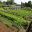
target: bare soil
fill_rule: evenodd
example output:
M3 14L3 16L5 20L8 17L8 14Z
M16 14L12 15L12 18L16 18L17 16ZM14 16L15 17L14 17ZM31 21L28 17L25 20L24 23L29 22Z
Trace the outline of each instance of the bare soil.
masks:
M0 32L27 32L23 29L21 29L18 31L19 30L15 27L7 27L4 23L0 22Z
M15 27L7 28L4 24L0 22L0 32L17 32L17 29Z

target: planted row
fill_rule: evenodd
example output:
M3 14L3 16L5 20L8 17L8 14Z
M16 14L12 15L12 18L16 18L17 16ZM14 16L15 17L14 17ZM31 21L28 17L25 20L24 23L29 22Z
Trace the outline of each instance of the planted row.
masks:
M7 18L7 19L12 21L12 25L17 26L15 27L19 27L23 26L24 27L28 25L28 22L22 18L20 18L12 14L7 13L3 12L0 12L0 15L5 18Z

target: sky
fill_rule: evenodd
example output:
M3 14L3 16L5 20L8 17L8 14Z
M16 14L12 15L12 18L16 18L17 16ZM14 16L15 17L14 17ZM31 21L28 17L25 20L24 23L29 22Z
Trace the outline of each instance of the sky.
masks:
M26 3L24 2L32 1L32 0L14 0L15 3L20 4L22 3L20 2ZM0 1L4 2L2 1L8 1L6 0L0 0Z
M2 1L8 1L6 0L0 0L0 1L4 2Z

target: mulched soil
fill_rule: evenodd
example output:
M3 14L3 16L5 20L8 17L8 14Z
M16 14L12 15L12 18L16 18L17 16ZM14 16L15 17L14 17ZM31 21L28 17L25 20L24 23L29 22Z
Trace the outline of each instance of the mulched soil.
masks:
M23 29L21 29L18 31L18 29L14 27L7 27L4 23L0 22L0 32L24 32L26 31Z
M6 25L1 22L0 23L0 32L17 32L17 29L14 27L8 28L5 26Z

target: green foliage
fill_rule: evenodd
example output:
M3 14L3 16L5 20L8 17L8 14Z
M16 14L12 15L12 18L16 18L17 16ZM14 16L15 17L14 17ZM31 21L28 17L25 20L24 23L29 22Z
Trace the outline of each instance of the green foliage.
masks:
M7 19L12 21L12 25L16 25L16 27L17 27L21 26L19 27L23 26L28 25L27 23L29 22L25 22L27 21L22 18L17 17L14 15L3 12L0 12L0 15L5 18L7 18Z
M17 10L11 10L10 12L10 9L5 11L4 7L2 11L0 11L0 16L1 14L0 18L4 24L8 24L6 26L8 25L8 27L12 25L13 26L15 26L19 28L20 26L20 28L23 27L24 27L24 28L28 26L28 22L30 21L25 20L24 17L27 16L31 15L32 13L32 11L23 10L19 10L15 11ZM2 9L2 8L1 7L1 9ZM3 10L4 10L4 11L3 12Z
M18 10L11 10L11 7L14 8L12 6L14 5L12 5L9 7L4 7L0 8L0 18L1 22L2 22L8 27L14 26L19 28L23 27L26 28L27 27L29 23L28 22L30 21L23 19L27 16L32 15L32 11L27 8L28 9L24 9L20 10L22 9ZM3 6L3 3L1 1L0 6ZM9 1L10 4L14 2L10 2L13 0ZM28 5L26 2L25 5ZM29 4L30 6L30 1Z

